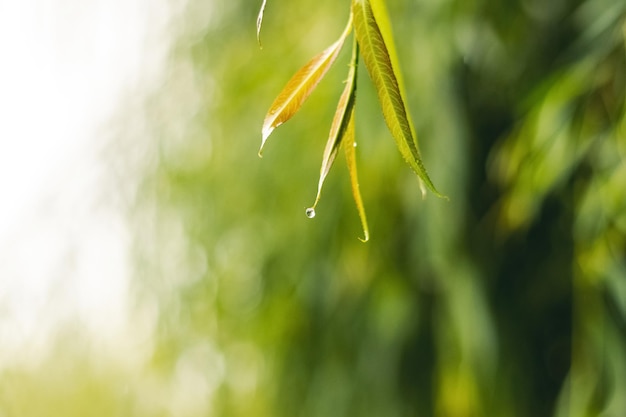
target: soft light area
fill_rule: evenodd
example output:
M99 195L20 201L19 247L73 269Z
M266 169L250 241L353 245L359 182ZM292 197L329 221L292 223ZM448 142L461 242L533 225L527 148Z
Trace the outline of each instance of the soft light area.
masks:
M168 47L165 33L171 10L165 0L23 0L0 2L0 354L5 364L21 361L31 363L46 352L53 335L63 326L77 326L93 337L94 345L108 351L125 348L140 331L130 317L132 304L129 296L130 234L108 165L100 155L111 139L110 125L125 96L148 91L158 78Z

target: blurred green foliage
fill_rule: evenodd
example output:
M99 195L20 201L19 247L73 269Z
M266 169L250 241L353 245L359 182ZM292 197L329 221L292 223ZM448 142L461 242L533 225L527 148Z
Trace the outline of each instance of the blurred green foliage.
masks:
M360 227L344 165L339 160L328 178L315 220L306 219L304 209L313 203L324 145L345 72L340 61L294 119L274 133L261 161L257 156L263 115L280 88L301 65L335 39L347 19L349 1L269 1L265 14L262 51L255 38L256 2L228 0L192 0L174 30L178 37L165 81L145 105L152 140L132 217L136 227L137 305L152 305L158 317L150 360L125 381L92 365L67 371L74 391L42 396L57 383L33 372L11 378L17 386L0 385L0 416L52 415L33 406L32 397L52 408L59 397L76 402L77 413L62 411L53 415L108 415L181 416L460 416L625 416L626 412L626 5L622 0L391 0L387 2L424 161L435 184L451 201L421 196L417 179L402 160L384 124L374 92L363 68L358 92L356 122L360 182L370 224L371 242L360 243ZM56 362L40 368L63 376ZM90 406L79 404L87 396Z

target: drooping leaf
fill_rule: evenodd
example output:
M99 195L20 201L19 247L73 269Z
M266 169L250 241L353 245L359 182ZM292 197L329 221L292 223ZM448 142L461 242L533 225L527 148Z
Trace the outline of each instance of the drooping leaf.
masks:
M385 2L385 0L370 0L371 7L374 15L375 20L378 26L387 50L398 85L401 97L403 101L407 115L410 114L407 98L405 85L396 49L391 23ZM409 124L414 142L419 150L419 143L414 126L410 117L408 117ZM420 177L419 185L423 196L425 196L427 192L423 182Z
M357 173L355 151L354 116L354 107L356 95L357 77L357 69L359 53L358 43L354 37L352 56L346 85L340 98L330 131L329 137L325 149L320 174L316 199L312 207L307 209L307 216L314 215L316 206L319 201L324 181L334 162L338 151L342 144L344 145L347 163L350 175L353 195L361 221L364 237L359 239L365 242L369 240L369 233L365 211L360 192Z
M350 19L346 28L338 40L322 52L313 58L294 75L280 93L271 106L264 120L262 131L262 143L259 152L259 156L261 156L263 148L267 139L274 129L288 120L300 109L304 102L310 95L335 61L344 43L345 39L352 29L352 19Z
M257 40L260 48L261 47L262 48L261 40L260 36L261 28L263 20L264 12L266 5L267 0L263 0L257 19L256 25L257 33Z
M314 210L321 196L321 191L326 177L332 166L345 134L351 116L355 101L357 74L358 50L358 45L355 38L353 48L352 57L347 81L337 107L331 127L328 140L324 151L320 174L316 199L312 207Z
M375 86L385 120L395 140L401 154L414 171L430 190L439 197L443 197L436 189L424 167L407 113L403 98L385 40L382 35L371 7L369 0L352 0L355 33L360 46L366 67Z
M353 196L362 225L364 236L360 241L367 242L369 239L369 230L365 210L361 195L360 190L357 172L355 149L356 149L354 119L354 106L351 110L349 117L348 124L343 142L343 146L345 150L346 159L350 176Z

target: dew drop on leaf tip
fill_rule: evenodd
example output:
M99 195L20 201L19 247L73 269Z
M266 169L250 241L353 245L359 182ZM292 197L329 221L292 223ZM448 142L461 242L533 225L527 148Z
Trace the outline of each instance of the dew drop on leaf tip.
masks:
M310 207L312 208L307 208L305 211L306 216L311 219L315 217L316 213L314 208Z

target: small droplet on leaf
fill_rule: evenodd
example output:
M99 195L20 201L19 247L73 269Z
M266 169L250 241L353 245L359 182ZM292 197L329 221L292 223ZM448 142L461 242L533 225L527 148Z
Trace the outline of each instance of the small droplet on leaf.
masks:
M314 218L316 214L315 209L311 207L306 209L305 213L308 218Z

